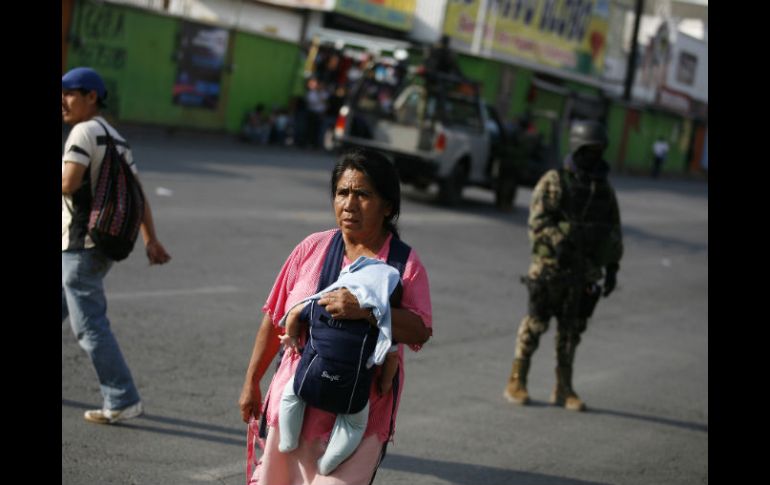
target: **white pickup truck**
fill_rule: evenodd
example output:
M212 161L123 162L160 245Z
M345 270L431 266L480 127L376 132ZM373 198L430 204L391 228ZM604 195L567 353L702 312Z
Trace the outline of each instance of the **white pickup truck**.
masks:
M503 151L494 149L493 142L498 141L504 131L497 120L493 118L479 95L479 85L466 79L436 73L430 74L412 73L396 83L377 76L373 69L355 85L340 112L334 128L334 142L337 147L356 146L377 149L390 158L397 168L401 181L423 189L433 182L438 183L440 200L447 205L458 205L462 199L462 190L467 185L474 185L495 190L498 207L511 206L515 197L516 173L512 160L505 160L499 155Z

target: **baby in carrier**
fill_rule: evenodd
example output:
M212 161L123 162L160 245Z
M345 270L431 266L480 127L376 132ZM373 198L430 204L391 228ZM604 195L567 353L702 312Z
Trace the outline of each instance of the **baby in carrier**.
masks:
M398 270L383 262L372 258L361 257L347 267L343 268L337 281L319 292L295 304L279 323L285 326L285 333L280 337L282 345L300 354L298 338L307 323L309 328L309 335L295 376L287 383L281 398L279 416L280 439L278 448L282 452L289 452L297 448L306 406L308 404L337 414L327 448L318 462L319 474L327 475L352 454L360 443L367 425L369 409L369 393L374 365L383 365L378 390L382 395L390 392L399 367L397 347L392 341L390 310L391 302L400 302L401 284ZM347 288L358 300L362 308L369 308L377 322L377 328L365 320L336 321L316 302L324 294L343 287Z

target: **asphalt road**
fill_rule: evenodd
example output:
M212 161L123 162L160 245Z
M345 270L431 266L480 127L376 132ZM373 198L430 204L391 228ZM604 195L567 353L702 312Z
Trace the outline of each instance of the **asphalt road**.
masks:
M600 302L577 353L574 384L590 411L576 414L547 404L554 378L553 326L543 338L530 372L531 407L514 406L501 398L512 360L516 329L527 308L526 288L517 281L529 264L526 222L530 189L520 189L514 214L495 212L490 193L466 189L466 204L460 209L443 209L427 196L405 187L400 226L403 238L419 253L429 273L434 314L434 337L420 353L406 352L406 380L395 440L377 476L377 485L571 485L708 483L708 188L704 181L680 181L612 176L619 195L626 249L615 294ZM149 267L140 246L128 260L114 266L106 281L111 322L144 400L146 415L115 427L85 423L82 411L101 405L96 376L84 352L78 346L66 321L62 326L62 484L244 484L246 427L240 420L237 401L263 303L288 252L307 234L333 227L328 185L333 156L324 153L244 145L224 136L179 134L171 136L151 129L127 130L155 216L159 237L174 258L166 267Z

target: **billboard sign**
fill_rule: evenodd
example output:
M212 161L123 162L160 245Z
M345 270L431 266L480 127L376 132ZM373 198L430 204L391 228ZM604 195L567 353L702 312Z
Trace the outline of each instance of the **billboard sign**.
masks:
M407 31L411 30L413 25L416 0L337 0L334 10L335 12L353 17L371 23L380 25L397 30Z
M497 54L512 59L524 59L546 66L567 70L579 74L598 77L603 71L609 20L609 0L487 0L485 12L480 12L482 0L450 0L447 5L443 32L454 39L456 44L470 49L477 23L484 19L480 52Z
M228 47L229 33L226 29L184 21L181 26L180 39L177 54L178 69L173 89L173 104L192 107L200 107L214 110L218 109L218 103L221 90L221 79Z

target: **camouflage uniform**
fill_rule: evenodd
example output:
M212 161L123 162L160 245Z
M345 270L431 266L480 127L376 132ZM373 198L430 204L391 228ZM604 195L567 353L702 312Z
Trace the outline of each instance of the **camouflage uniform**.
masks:
M526 376L531 358L538 346L540 337L548 328L550 317L556 317L557 388L554 392L553 402L566 405L569 409L581 410L585 407L571 388L571 377L575 351L601 292L601 287L597 284L603 277L605 267L612 273L613 282L623 251L619 212L616 196L606 177L609 166L603 160L591 174L578 171L574 167L548 171L539 181L533 192L528 223L532 252L532 261L525 281L529 291L529 311L522 321L518 330L514 366L505 395L510 401L527 404Z

